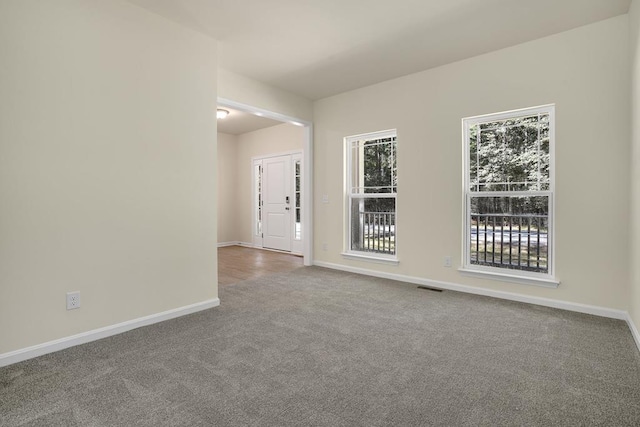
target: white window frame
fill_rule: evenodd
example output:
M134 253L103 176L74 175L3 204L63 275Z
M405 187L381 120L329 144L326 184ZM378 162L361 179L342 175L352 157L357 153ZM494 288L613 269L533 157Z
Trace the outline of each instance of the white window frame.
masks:
M262 208L261 191L258 190L257 185L258 179L260 179L260 186L262 186L262 159L252 158L252 172L251 170L252 181L252 242L255 247L263 247L262 218ZM260 226L257 225L260 220Z
M561 283L555 276L555 156L555 104L541 106L470 117L462 119L463 149L464 156L463 165L463 204L464 208L463 245L463 265L459 270L462 274L514 283L555 288ZM471 189L469 160L470 156L470 131L472 127L480 123L502 120L536 114L549 114L549 189L544 191L494 191L472 192ZM548 236L547 250L548 254L548 273L526 271L490 266L471 264L471 242L469 237L471 233L471 195L480 195L490 197L530 196L547 196L549 201Z
M291 171L292 177L292 188L291 192L292 196L292 201L291 205L292 209L292 253L302 253L303 251L302 247L305 236L304 235L304 171L303 156L301 152L300 153L292 154ZM300 209L300 236L296 237L297 222L296 221L297 209ZM300 171L300 175L296 177L296 163L299 163ZM298 177L300 181L300 186L299 191L296 191L296 180ZM300 202L299 207L297 204L297 192L300 196Z
M386 254L352 250L351 247L351 204L353 198L362 198L364 194L353 193L352 173L351 169L352 163L352 152L351 148L353 143L364 140L372 140L395 137L396 157L397 163L397 142L398 138L396 128L387 130L349 136L344 138L344 168L345 198L344 202L345 208L344 249L342 256L347 259L362 260L376 263L397 265L399 263L398 256L398 219L397 186L395 193L366 193L366 197L375 198L393 198L395 201L395 210L394 241L395 249L394 254Z

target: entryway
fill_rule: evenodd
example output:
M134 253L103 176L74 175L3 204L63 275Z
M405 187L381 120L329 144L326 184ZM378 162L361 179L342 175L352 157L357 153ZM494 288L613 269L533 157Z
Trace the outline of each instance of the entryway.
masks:
M253 171L254 195L253 199L254 221L254 247L265 248L301 254L303 250L302 213L303 186L302 179L302 152L276 155L253 159Z
M301 130L293 132L272 125L273 133L258 126L259 132L248 130L244 127L234 128L239 122L233 123L232 130L221 131L226 137L221 139L219 130L219 146L235 160L237 175L229 163L219 162L219 183L225 182L232 185L218 186L220 206L237 206L236 210L224 211L218 215L218 246L238 245L276 250L302 255L304 265L312 265L313 231L312 223L313 201L312 173L313 155L313 132L311 122L218 97L218 107L229 111L234 110L257 119L266 119L289 125ZM262 160L265 164L254 165L250 173L243 164L250 165L249 160ZM240 193L248 191L253 193L241 196L231 191L235 179ZM274 163L264 160L282 156L291 156L285 167L284 159L273 159ZM270 166L265 183L261 178L265 166ZM264 200L262 193L264 185L270 187ZM231 141L235 138L243 144L234 146ZM297 146L291 145L293 140L302 142ZM268 146L273 146L271 150L264 150ZM262 206L268 200L268 206Z
M229 285L246 280L254 279L271 274L291 271L303 267L303 258L299 256L272 251L238 246L230 246L218 248L218 283L222 286Z

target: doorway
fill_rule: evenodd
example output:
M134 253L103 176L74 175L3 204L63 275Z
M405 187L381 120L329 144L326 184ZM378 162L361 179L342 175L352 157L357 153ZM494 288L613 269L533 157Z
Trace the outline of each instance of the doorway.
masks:
M303 253L303 202L304 190L302 160L302 152L287 154L281 154L253 159L253 198L254 246L299 254Z
M298 192L300 206L299 210L294 210L292 216L300 221L295 221L294 237L291 242L291 253L303 254L303 261L305 266L313 265L313 188L312 184L313 170L313 132L312 123L305 120L230 100L218 97L218 106L231 108L258 116L290 124L304 128L304 137L303 146L298 165L300 188ZM257 221L253 220L253 233L257 233ZM294 162L294 171L296 166Z

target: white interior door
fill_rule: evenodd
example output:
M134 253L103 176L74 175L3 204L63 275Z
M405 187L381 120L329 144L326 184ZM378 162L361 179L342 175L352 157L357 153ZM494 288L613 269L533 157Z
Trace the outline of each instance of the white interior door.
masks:
M291 251L291 228L292 201L290 192L291 190L291 155L263 159L263 234L263 247L287 251Z

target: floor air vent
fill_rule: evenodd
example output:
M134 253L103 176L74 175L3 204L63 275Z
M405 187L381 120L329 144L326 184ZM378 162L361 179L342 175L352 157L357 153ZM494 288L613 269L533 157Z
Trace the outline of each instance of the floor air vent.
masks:
M425 286L421 285L420 285L416 288L423 290L427 290L435 292L442 292L442 289L439 289Z

